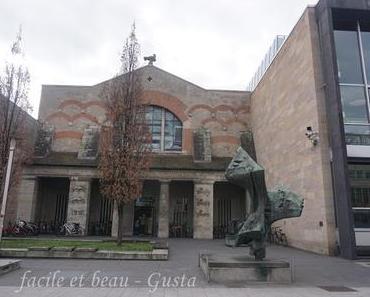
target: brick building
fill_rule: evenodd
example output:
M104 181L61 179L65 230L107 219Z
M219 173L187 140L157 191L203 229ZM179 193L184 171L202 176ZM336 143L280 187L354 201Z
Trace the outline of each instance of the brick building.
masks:
M150 120L155 156L149 173L144 182L143 196L125 210L125 235L142 234L163 237L169 236L203 238L223 237L231 221L243 218L249 211L247 193L225 181L224 171L236 149L242 143L251 146L250 141L253 137L257 160L266 170L267 188L283 184L306 199L302 217L279 222L286 233L290 245L319 253L332 254L338 247L343 257L355 258L357 245L370 245L370 231L369 132L369 84L367 80L370 63L370 5L368 1L322 0L315 6L307 8L289 36L259 72L258 79L253 79L251 91L231 91L207 90L150 65L138 69L142 73L145 99L150 109ZM45 124L44 131L37 141L43 144L32 165L26 168L18 200L17 216L28 220L62 222L66 220L79 222L84 228L86 234L114 234L118 231L114 206L99 195L96 165L97 145L100 125L106 120L104 106L99 98L101 88L99 84L94 86L43 86L39 117ZM306 136L308 126L320 140L316 145Z
M245 91L226 91L206 90L151 65L137 69L143 79L144 99L147 103L153 142L152 146L155 153L149 173L144 182L143 196L131 205L127 205L125 212L125 234L157 235L161 237L175 236L201 238L213 238L214 229L217 237L225 232L229 221L243 218L245 214L245 194L241 189L225 182L224 171L240 142L240 134L249 129L250 93ZM97 163L99 128L106 120L106 111L103 103L99 98L103 84L93 86L43 86L39 114L39 119L45 124L44 131L37 141L44 144L41 150L37 151L32 166L26 168L19 198L18 217L35 221L59 223L66 221L79 222L87 234L113 234L117 232L115 209L111 202L103 199L99 193ZM136 221L140 221L140 228L134 228Z

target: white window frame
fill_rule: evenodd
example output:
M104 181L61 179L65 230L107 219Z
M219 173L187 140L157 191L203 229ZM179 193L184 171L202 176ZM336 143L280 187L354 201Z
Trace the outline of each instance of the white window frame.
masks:
M152 106L160 109L161 111L161 125L160 144L160 148L158 149L153 149L152 148L153 152L164 153L174 153L174 154L178 153L182 153L183 147L183 124L179 118L173 113L169 110L165 108L160 106L152 105ZM181 149L179 150L166 150L165 147L165 120L166 122L165 115L166 111L170 113L180 121L181 125L182 126L174 126L175 131L178 127L182 129L181 134Z

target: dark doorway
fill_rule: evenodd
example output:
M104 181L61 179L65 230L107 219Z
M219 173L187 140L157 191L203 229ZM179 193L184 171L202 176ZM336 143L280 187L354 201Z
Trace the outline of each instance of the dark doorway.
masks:
M144 180L143 186L142 197L138 198L135 202L133 210L134 217L132 226L133 234L137 236L155 236L157 233L158 225L157 218L158 200L160 189L160 183L155 180Z
M90 202L89 215L89 219L88 234L98 236L111 236L112 220L113 208L113 204L112 200L106 199L102 196L99 187L99 180L93 179L91 186Z
M231 233L237 223L244 219L246 215L246 194L244 189L235 185L224 182L216 182L214 186L214 238L224 238L226 234Z
M66 222L68 202L69 190L69 186L70 182L68 178L39 178L39 186L36 209L35 218L36 223L39 225L41 233L54 233L62 225Z
M135 203L134 214L134 221L133 232L135 236L153 236L154 232L155 212L154 204L155 202L152 197L142 197L137 199Z
M170 237L191 238L193 237L193 195L193 183L185 181L175 181L170 183L170 233Z

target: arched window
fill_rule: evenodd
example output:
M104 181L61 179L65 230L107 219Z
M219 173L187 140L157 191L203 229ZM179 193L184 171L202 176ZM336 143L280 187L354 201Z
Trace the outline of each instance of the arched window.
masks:
M172 113L166 109L161 107L155 106L148 106L146 110L146 119L151 133L152 141L152 149L155 151L182 151L182 124L180 120Z

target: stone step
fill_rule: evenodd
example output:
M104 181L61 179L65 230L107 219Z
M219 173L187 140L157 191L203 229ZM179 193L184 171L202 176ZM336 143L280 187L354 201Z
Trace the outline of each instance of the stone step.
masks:
M2 275L18 269L20 268L21 260L5 259L0 259L0 275Z
M257 261L250 257L241 255L237 256L227 254L223 255L217 254L199 254L199 266L205 275L208 282L214 282L226 285L230 283L238 284L259 283L265 283L288 284L292 282L292 270L289 262L280 260L269 260Z

